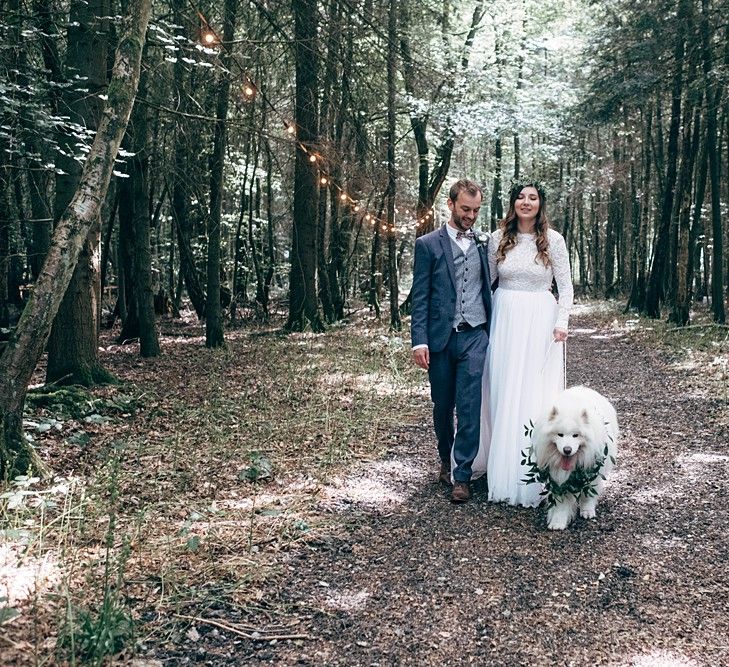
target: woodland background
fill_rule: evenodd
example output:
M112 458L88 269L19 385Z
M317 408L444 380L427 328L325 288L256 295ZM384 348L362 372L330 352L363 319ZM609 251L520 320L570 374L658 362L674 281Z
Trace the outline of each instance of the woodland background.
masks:
M628 312L675 326L724 324L729 267L725 252L729 195L729 3L725 0L578 1L317 0L129 1L0 0L0 321L0 467L7 485L18 475L47 473L58 465L31 446L27 409L100 400L82 389L115 382L128 371L99 352L112 347L148 359L161 355L165 333L204 324L195 373L205 373L201 347L224 348L240 331L325 332L365 317L399 333L407 322L414 239L444 222L446 188L455 179L470 176L485 187L480 225L493 229L504 213L511 180L531 176L547 184L550 221L566 238L578 295L613 300ZM268 464L248 463L254 477Z

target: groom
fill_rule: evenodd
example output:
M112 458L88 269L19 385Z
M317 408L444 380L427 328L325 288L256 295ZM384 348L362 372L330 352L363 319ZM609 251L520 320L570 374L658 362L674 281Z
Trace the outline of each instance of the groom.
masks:
M454 483L451 496L453 502L462 503L470 499L471 467L479 448L482 380L488 342L488 327L491 310L490 281L485 242L472 231L481 205L482 193L478 184L463 178L452 185L447 201L452 216L444 226L416 240L413 277L411 330L413 359L418 366L428 371L433 405L434 425L441 462L439 481L450 484L452 471ZM457 430L454 437L454 407L458 417ZM456 465L451 472L451 451Z

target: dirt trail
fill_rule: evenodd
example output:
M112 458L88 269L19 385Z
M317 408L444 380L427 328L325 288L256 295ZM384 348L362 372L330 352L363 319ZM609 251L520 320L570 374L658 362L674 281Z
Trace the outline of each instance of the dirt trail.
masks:
M385 461L363 466L324 499L319 509L333 519L332 535L289 554L275 591L257 607L225 613L228 620L269 636L278 627L280 639L265 642L235 637L223 630L205 635L206 664L356 665L624 665L672 667L682 665L729 665L729 550L726 544L729 454L716 419L724 400L710 397L691 380L694 373L625 333L601 327L596 318L587 313L574 317L568 353L568 384L584 383L609 396L617 409L622 433L619 462L594 522L579 519L563 533L546 531L544 510L519 509L487 503L483 487L477 484L473 501L463 506L452 506L444 489L434 483L436 453L431 432L429 404L424 400L420 422L390 435L392 444ZM193 664L200 656L175 655L174 664Z

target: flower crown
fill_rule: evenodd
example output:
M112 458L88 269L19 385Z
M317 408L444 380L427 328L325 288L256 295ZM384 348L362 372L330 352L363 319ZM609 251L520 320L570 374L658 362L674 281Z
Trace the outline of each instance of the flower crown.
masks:
M534 187L537 191L542 202L546 201L547 197L547 190L545 185L540 181L526 176L522 176L518 178L512 178L510 184L510 189L509 193L510 201L514 201L520 192L526 187Z

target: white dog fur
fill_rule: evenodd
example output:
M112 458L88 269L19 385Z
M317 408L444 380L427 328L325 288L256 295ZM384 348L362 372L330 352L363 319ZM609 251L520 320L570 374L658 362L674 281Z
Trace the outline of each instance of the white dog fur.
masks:
M539 468L548 468L551 479L558 484L566 482L572 472L579 468L588 469L593 467L598 459L605 458L600 474L607 476L613 466L612 460L617 454L618 425L616 411L608 400L596 391L583 386L574 386L560 393L553 403L535 423L532 434L533 455ZM599 474L592 485L598 494L594 495L581 494L578 501L573 494L567 494L548 510L547 520L549 530L564 530L575 517L578 506L582 517L589 519L595 518L598 499L603 489L603 479ZM603 455L606 443L608 447L608 456Z

